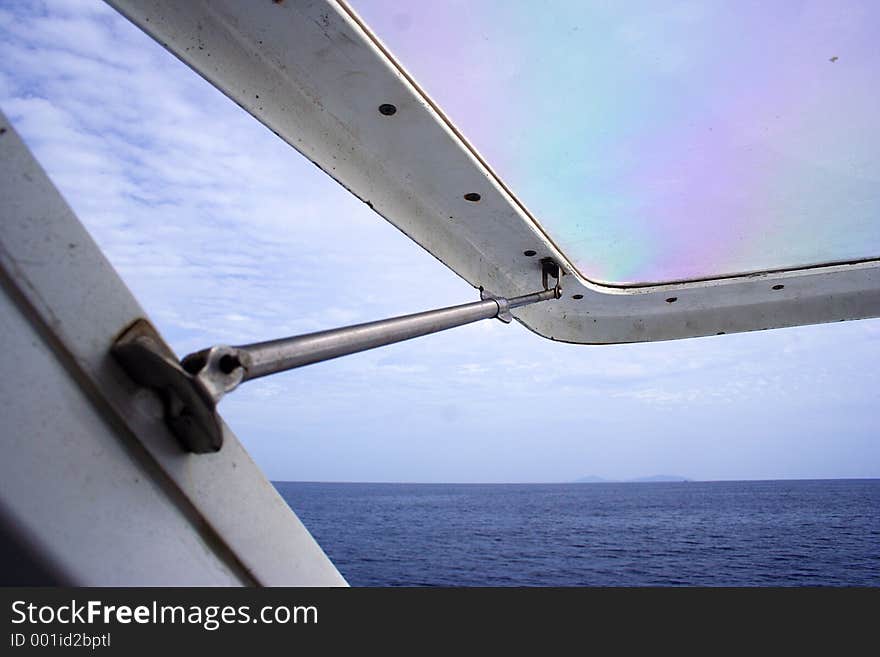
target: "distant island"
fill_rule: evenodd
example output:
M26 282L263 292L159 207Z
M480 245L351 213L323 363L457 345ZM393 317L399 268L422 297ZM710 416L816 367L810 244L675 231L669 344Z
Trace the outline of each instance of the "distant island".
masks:
M681 476L673 475L658 474L654 475L625 480L612 480L593 475L589 475L575 480L573 483L655 483L678 482L687 482L692 480Z
M609 480L593 475L589 475L575 480L573 483L609 483Z

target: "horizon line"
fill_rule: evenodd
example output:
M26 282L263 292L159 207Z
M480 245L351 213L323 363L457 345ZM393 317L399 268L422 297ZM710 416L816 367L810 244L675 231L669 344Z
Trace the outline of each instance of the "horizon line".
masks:
M683 477L671 480L650 480L650 476L644 478L592 481L567 480L563 481L509 481L505 482L495 481L403 481L381 480L299 480L269 479L270 483L336 484L378 484L401 485L554 485L633 484L720 483L776 482L781 481L799 482L814 481L867 481L880 480L880 476L809 477L738 479L692 479Z

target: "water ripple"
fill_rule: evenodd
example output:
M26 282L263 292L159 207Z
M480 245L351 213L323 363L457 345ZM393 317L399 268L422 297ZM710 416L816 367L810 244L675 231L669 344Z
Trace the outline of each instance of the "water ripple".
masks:
M279 482L275 485L350 583L365 586L631 586L880 585L880 480L843 480L835 481L737 482L631 484L507 485L332 484Z

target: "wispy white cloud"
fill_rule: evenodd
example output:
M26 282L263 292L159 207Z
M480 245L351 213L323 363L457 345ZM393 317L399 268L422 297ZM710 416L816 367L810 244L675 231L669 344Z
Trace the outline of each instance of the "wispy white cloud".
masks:
M94 0L0 3L0 104L160 329L180 354L218 342L236 344L375 319L475 299L473 290L104 4ZM736 439L744 425L777 445L794 445L806 427L818 427L830 413L846 413L838 428L856 444L847 464L865 464L863 474L880 475L880 448L865 452L865 434L877 436L878 369L873 367L880 344L880 323L866 322L657 344L591 348L547 342L518 326L488 322L250 383L222 402L223 412L272 477L315 479L346 476L411 480L520 478L572 478L590 472L615 478L670 471L692 476L751 476L735 469L753 462L759 443ZM807 452L792 450L787 472L812 467L849 438L829 433L826 445L815 441ZM676 452L678 465L661 461L662 446L686 444Z

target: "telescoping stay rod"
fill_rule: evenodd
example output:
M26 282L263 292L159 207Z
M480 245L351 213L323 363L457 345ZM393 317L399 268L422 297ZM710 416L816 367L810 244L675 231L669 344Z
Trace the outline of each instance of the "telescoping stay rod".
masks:
M247 381L311 364L403 341L490 318L511 322L510 310L527 305L560 298L559 269L553 268L556 286L549 289L545 267L543 291L507 299L483 292L481 301L357 325L239 346L216 345L190 354L179 362L146 321L140 320L126 330L113 346L112 353L133 380L142 385L159 390L165 403L166 423L189 452L217 452L222 445L222 423L216 413L216 405L223 396Z

